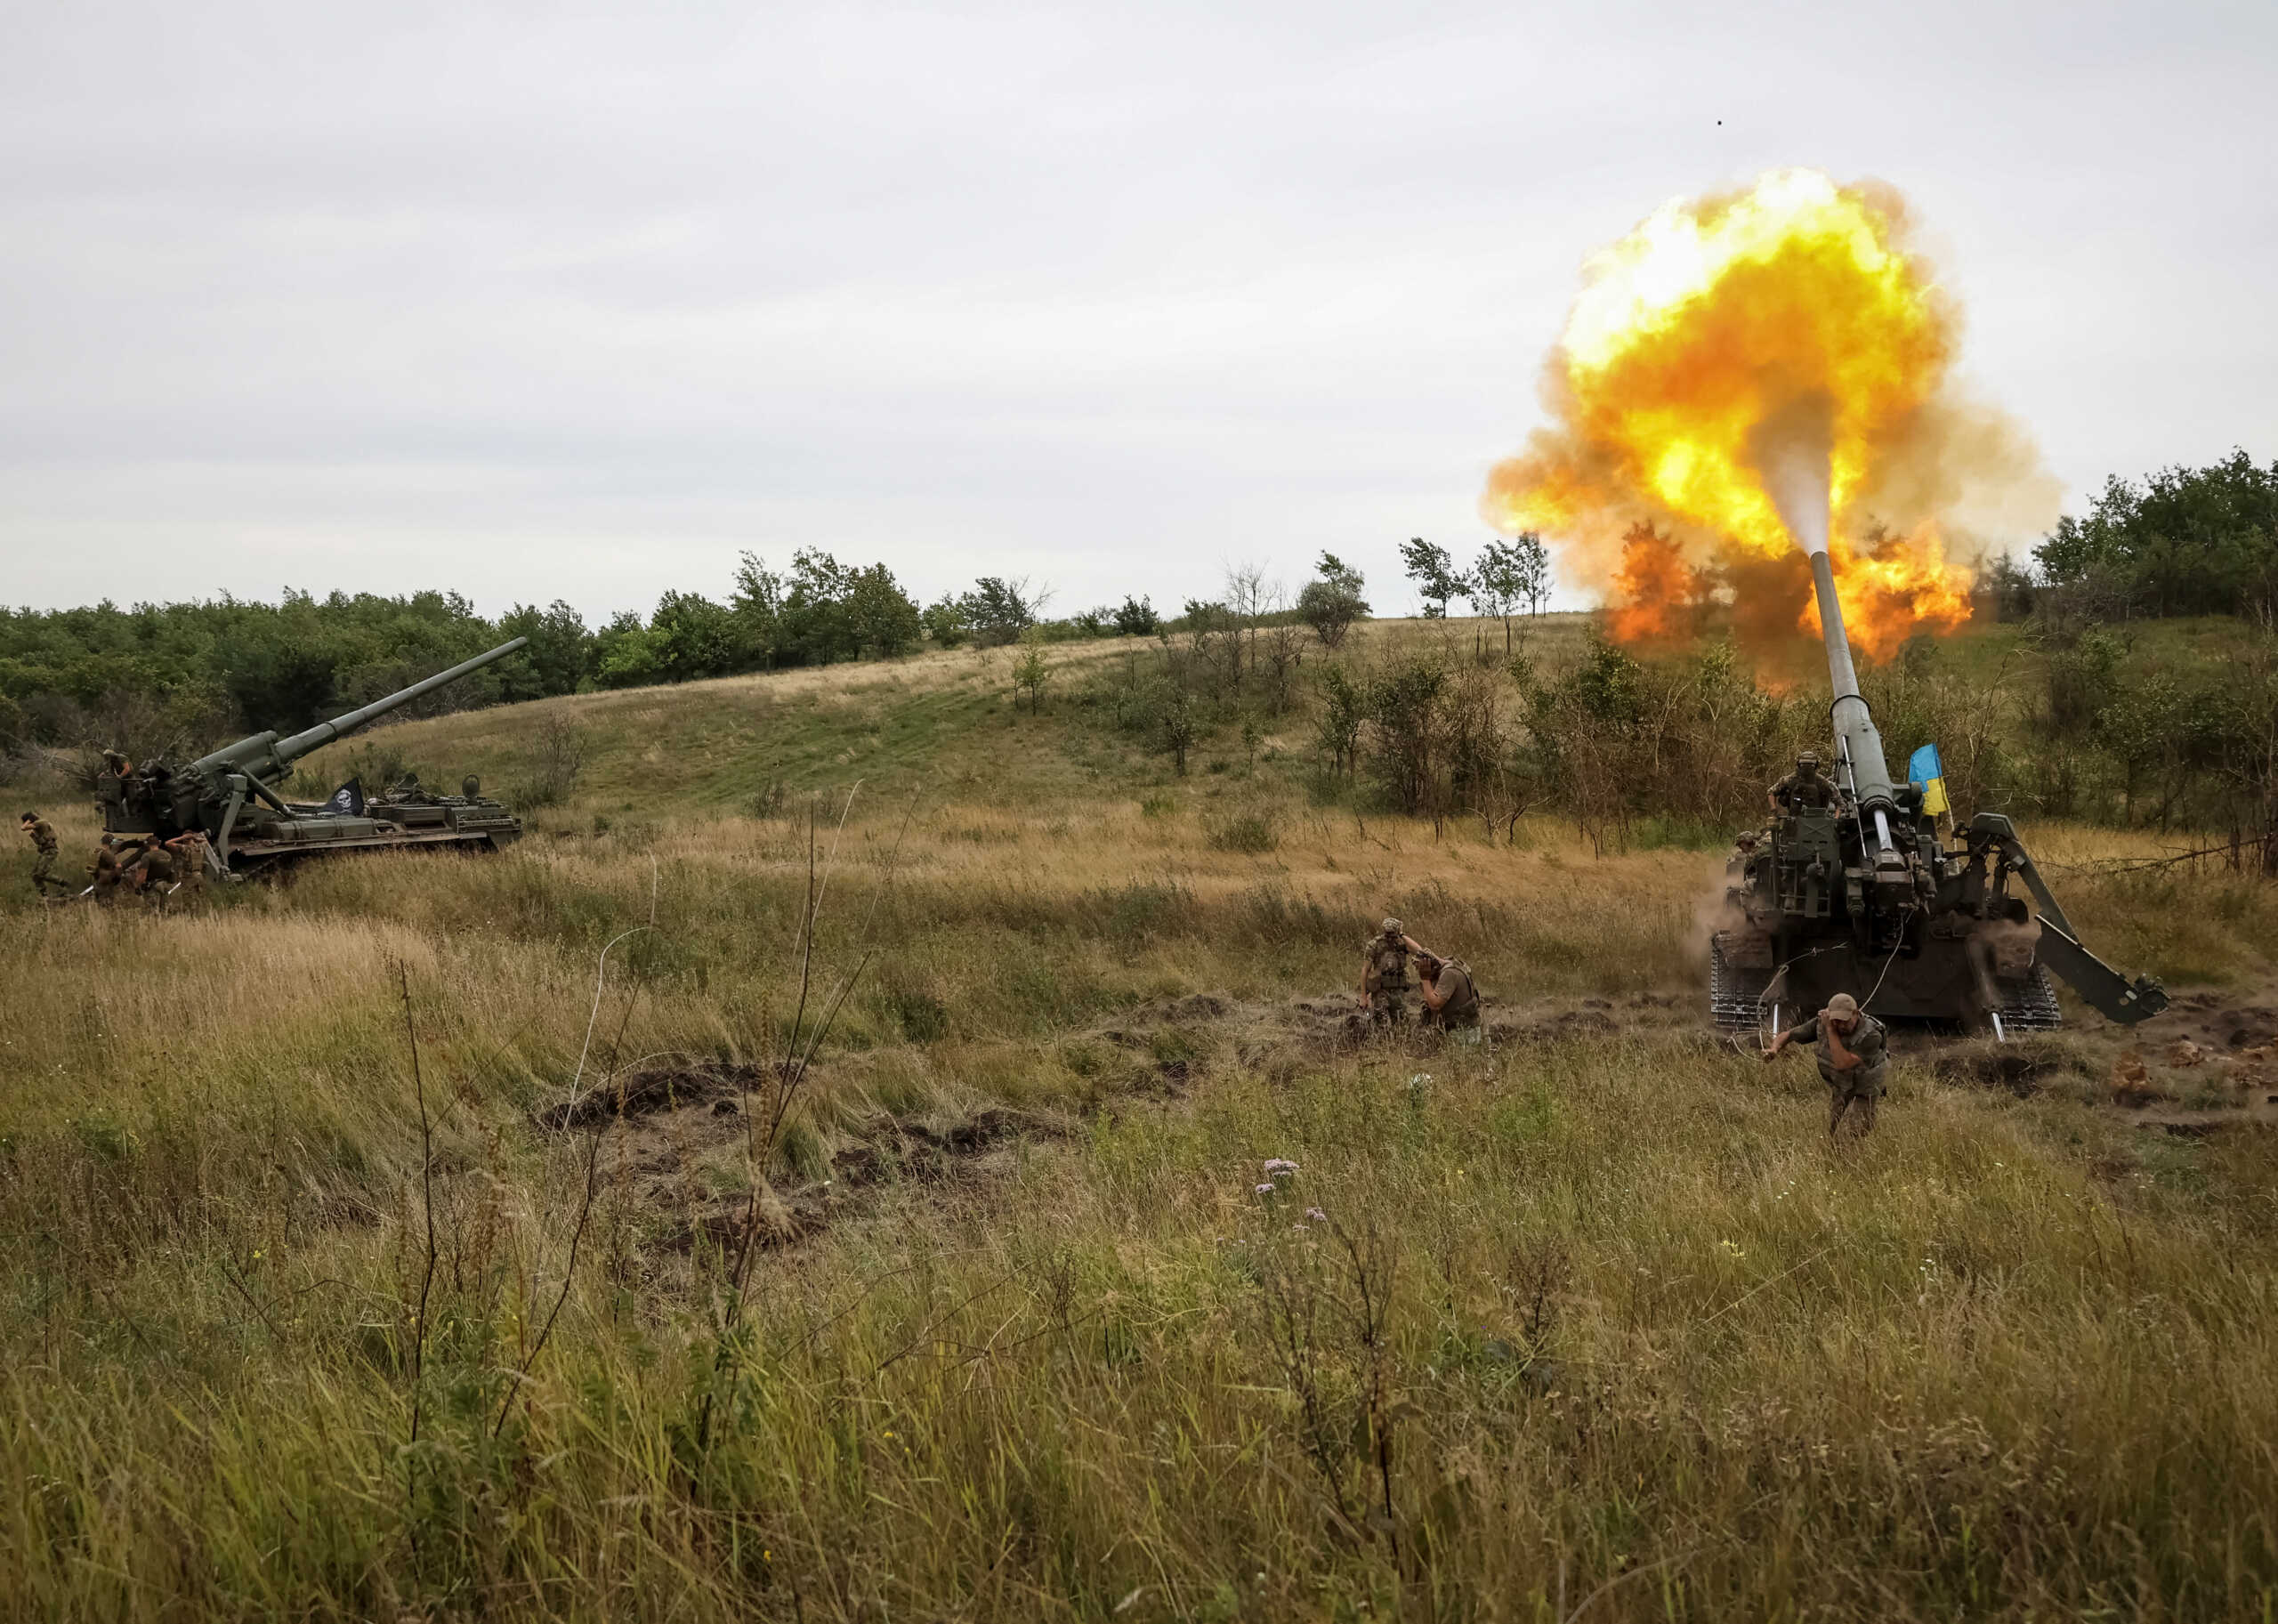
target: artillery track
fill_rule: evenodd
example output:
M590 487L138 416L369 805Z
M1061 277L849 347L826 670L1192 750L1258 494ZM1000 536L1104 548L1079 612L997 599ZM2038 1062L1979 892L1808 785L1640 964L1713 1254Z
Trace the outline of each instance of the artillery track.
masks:
M1757 1030L1765 1022L1762 996L1775 972L1733 966L1725 958L1721 940L1712 937L1709 980L1710 1014L1718 1030L1736 1032ZM1998 982L2006 999L1997 1012L2005 1032L2056 1030L2063 1027L2062 1016L2054 987L2044 967L2035 965L2027 977Z

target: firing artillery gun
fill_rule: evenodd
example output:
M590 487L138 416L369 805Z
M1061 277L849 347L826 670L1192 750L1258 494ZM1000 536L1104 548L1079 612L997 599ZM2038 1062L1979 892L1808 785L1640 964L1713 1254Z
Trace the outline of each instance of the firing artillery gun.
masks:
M338 797L323 804L287 802L278 792L302 758L419 698L524 648L528 640L520 637L377 701L286 738L271 731L246 737L176 771L155 761L125 776L109 773L97 780L98 802L107 833L166 839L196 830L206 837L208 865L221 877L238 877L323 852L432 848L489 851L503 847L521 836L521 821L501 804L481 795L479 782L469 777L459 796L433 796L408 780L368 799Z
M2057 1028L2062 1019L2049 971L2066 981L2085 1001L2114 1021L2132 1024L2159 1013L2169 1001L2156 981L2126 978L2085 949L2007 816L1983 812L1943 837L1919 788L1892 782L1878 731L1859 687L1827 552L1810 553L1833 693L1837 805L1796 807L1776 814L1766 835L1731 861L1724 926L1711 937L1710 1001L1716 1024L1731 1031L1781 1026L1781 1013L1805 1019L1837 992L1849 992L1878 1016L2007 1032Z

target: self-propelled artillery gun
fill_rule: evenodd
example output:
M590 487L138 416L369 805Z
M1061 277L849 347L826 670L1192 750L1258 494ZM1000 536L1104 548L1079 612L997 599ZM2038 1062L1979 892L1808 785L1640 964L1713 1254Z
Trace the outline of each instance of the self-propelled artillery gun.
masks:
M1827 805L1789 804L1729 864L1724 915L1711 939L1710 994L1713 1019L1725 1030L1754 1029L1807 1017L1838 992L1848 992L1877 1015L2007 1033L2060 1025L2060 1009L2048 974L2063 978L2086 1003L2115 1021L2133 1024L2163 1010L2169 998L2155 981L2126 978L2086 949L2007 816L1982 811L1959 828L1926 809L1926 786L1892 781L1878 729L1859 685L1826 551L1810 552L1831 680L1836 795Z
M419 698L522 649L529 640L520 637L380 699L288 737L269 731L250 735L176 770L158 760L125 774L108 772L97 780L98 803L108 834L168 839L194 831L205 836L207 863L220 875L238 876L324 852L432 848L490 851L518 839L522 825L505 805L481 794L479 781L467 778L459 795L432 795L409 779L369 796L350 792L319 804L287 802L280 793L302 758Z

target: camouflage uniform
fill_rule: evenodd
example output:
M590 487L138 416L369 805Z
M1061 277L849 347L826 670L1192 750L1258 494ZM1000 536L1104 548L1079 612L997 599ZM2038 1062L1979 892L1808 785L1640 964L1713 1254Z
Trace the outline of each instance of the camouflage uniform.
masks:
M1372 1020L1378 1024L1397 1024L1407 1018L1406 995L1410 987L1409 969L1410 955L1399 920L1385 919L1381 934L1367 943L1362 983L1369 999Z
M1430 977L1431 990L1443 999L1436 1010L1427 1005L1421 1017L1426 1024L1447 1030L1477 1026L1480 1017L1476 990L1467 967L1457 961L1443 960L1435 976Z
M154 836L144 844L142 849L125 871L133 880L137 890L155 907L163 907L166 896L176 877L176 867L173 854Z
M51 886L67 896L72 888L54 873L60 848L58 839L51 825L43 819L36 819L21 826L35 848L31 877L36 893L44 896Z
M1887 1064L1887 1036L1884 1025L1862 1011L1855 1014L1852 1031L1840 1041L1859 1063L1847 1072L1838 1068L1828 1029L1829 1015L1845 1014L1832 999L1829 1008L1792 1028L1785 1036L1791 1044L1814 1043L1821 1076L1830 1090L1830 1134L1846 1111L1854 1103L1862 1106L1862 1131L1873 1127L1877 1103L1886 1088ZM1855 1002L1839 994L1837 999L1856 1010Z
M1838 799L1838 790L1833 781L1818 772L1814 759L1812 770L1805 772L1799 761L1797 771L1789 773L1771 787L1769 793L1773 803L1782 810L1789 812L1833 806Z
M203 833L194 830L166 843L166 849L174 855L181 877L181 885L175 899L178 903L188 904L202 900L206 877L206 844Z
M117 853L113 844L107 842L98 848L95 858L87 869L92 878L94 901L105 907L115 906L121 873Z

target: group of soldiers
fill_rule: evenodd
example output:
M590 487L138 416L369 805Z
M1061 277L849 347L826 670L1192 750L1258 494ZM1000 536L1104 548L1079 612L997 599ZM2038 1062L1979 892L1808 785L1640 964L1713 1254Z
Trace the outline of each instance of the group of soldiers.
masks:
M1467 966L1426 949L1407 935L1400 919L1385 918L1379 933L1366 945L1360 991L1376 1027L1393 1027L1408 1021L1411 964L1417 972L1413 986L1421 1005L1420 1018L1425 1025L1445 1030L1474 1028L1479 1024L1479 998Z
M85 869L89 884L78 887L57 874L61 844L53 827L36 810L21 812L19 827L34 849L31 881L38 896L68 900L85 894L101 906L113 907L125 896L158 910L196 901L202 895L206 858L205 836L194 830L165 841L155 834L140 837L105 834Z

